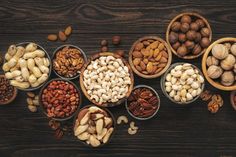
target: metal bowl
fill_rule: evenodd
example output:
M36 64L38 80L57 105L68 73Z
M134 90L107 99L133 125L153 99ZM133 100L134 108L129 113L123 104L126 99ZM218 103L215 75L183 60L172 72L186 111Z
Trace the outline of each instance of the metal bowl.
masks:
M147 120L152 118L156 115L159 110L160 106L160 98L157 92L156 91L156 90L149 86L145 85L138 85L134 87L132 91L132 93L135 89L140 88L147 88L153 91L157 97L159 101L158 102L157 106L158 106L156 110L153 114L154 115L152 115L148 117L138 117L132 114L133 113L129 111L128 104L128 99L126 99L125 104L126 109L129 114L130 115L134 118L138 120Z
M75 115L76 115L79 110L80 107L82 103L82 100L81 93L78 87L72 82L68 80L66 80L59 78L54 78L56 79L52 79L45 84L41 89L39 95L39 103L41 107L42 112L48 117L47 112L43 105L42 101L42 97L43 91L52 81L64 81L69 83L73 85L76 89L79 95L79 103L77 108L74 113L73 113L69 116L64 118L50 117L48 118L51 118L57 121L65 121L70 119Z
M195 97L190 101L182 102L178 102L174 100L174 99L170 97L168 93L166 92L165 87L165 80L168 73L174 68L178 65L186 64L183 62L179 62L177 63L172 64L169 68L161 78L160 84L162 91L166 97L172 101L174 103L181 104L186 105L184 104L189 104L193 102L199 98L200 96L200 94ZM200 75L204 78L203 74L202 73L199 68L192 64L191 65L191 66L198 70ZM201 89L202 89L202 93L203 92L205 85L205 81L204 79L204 84L203 82ZM189 62L188 64L190 64Z
M52 61L53 63L53 61L55 58L57 52L67 46L74 48L79 50L83 56L84 60L84 63L88 62L87 61L87 57L85 53L82 49L77 46L69 44L64 44L66 45L62 45L57 48L56 49L53 53ZM72 80L78 78L80 75L81 70L80 72L79 70L79 73L73 77L65 77L57 73L57 71L53 68L53 70L56 75L61 78L67 80ZM52 67L53 67L53 65L52 63Z
M41 46L36 43L34 44L37 44L37 47L45 52L45 54L48 59L50 64L48 68L49 68L48 79L43 83L36 87L30 87L25 89L17 87L16 88L23 91L33 91L38 89L42 87L48 80L51 74L52 66L51 60L49 55L45 49ZM24 47L30 43L35 43L33 42L22 42L15 45L18 46L24 46ZM6 63L6 59L4 57L4 63ZM4 73L6 73L5 71Z

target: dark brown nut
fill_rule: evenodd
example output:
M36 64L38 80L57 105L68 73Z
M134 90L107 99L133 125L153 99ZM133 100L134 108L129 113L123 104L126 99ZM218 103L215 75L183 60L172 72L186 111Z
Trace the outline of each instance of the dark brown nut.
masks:
M144 41L142 42L144 46L146 46L150 45L150 42L148 41Z
M205 22L201 19L197 19L195 22L198 24L200 28L203 28L205 26Z
M183 33L179 33L179 34L178 38L181 43L182 41L182 43L186 41L186 35Z
M203 101L207 101L211 99L212 95L212 93L208 90L206 90L202 92L200 96L200 97Z
M144 45L141 41L139 44L138 42L135 46L135 50L140 51L144 46Z
M192 53L195 55L198 55L202 50L201 46L198 44L196 44L193 49Z
M210 42L209 38L205 37L203 38L202 39L200 43L200 45L204 48L208 47L210 44Z
M113 36L112 39L112 43L115 45L119 45L121 41L121 37L119 36Z
M202 37L201 34L202 33L196 32L196 36L194 41L198 43L199 42L200 42Z
M184 33L186 33L189 29L189 24L187 23L182 23L181 28L180 26L180 30Z
M195 39L196 37L196 32L192 30L188 31L186 35L188 40L192 40L191 41Z
M188 51L186 47L186 46L183 45L181 46L177 49L177 54L181 56L183 56L187 55Z
M125 55L125 54L124 50L116 50L114 53L122 57L126 56Z
M217 102L213 100L209 102L208 105L208 109L211 113L215 113L219 110L219 106Z
M194 31L198 31L199 29L199 25L195 22L194 22L190 24L190 29Z
M180 21L182 22L180 23L186 23L190 24L191 22L192 21L190 16L189 15L185 15L183 16L182 16Z
M171 26L171 30L176 32L180 30L181 24L182 23L175 21L177 22L174 22Z
M210 33L210 30L207 28L205 27L201 29L201 35L204 37L209 37Z
M108 51L108 47L106 46L102 46L101 48L101 52L107 52Z
M173 49L177 50L180 46L181 45L180 42L176 42L176 43L172 45Z
M11 86L9 80L4 77L0 77L0 104L4 103L10 100L14 95L15 90L13 86Z
M174 43L177 42L178 38L178 34L174 32L171 32L169 36L169 40L172 45Z
M193 41L189 41L189 40L185 42L185 46L188 47L186 48L190 50L194 48L195 44Z
M108 41L104 39L102 41L101 39L100 45L103 46L107 46L108 45Z
M64 32L63 31L59 31L58 36L61 41L66 41L67 39L67 38Z

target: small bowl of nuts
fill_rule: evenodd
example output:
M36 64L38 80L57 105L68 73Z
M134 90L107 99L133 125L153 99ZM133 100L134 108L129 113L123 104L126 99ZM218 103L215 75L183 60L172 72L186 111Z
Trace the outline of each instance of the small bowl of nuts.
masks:
M226 38L222 38L216 41L209 46L203 56L202 61L202 67L203 73L209 83L213 86L219 89L227 91L231 91L236 90L236 42L236 38L228 37Z
M114 134L115 126L116 126L115 119L112 114L109 110L105 108L101 108L93 105L87 105L80 110L74 121L74 136L78 138L82 143L93 148L101 147L109 143Z
M125 105L128 112L133 118L140 120L147 120L152 118L156 115L159 110L160 106L160 99L158 94L152 87L145 85L138 85L134 87L131 94L126 101Z
M5 105L11 103L16 97L18 92L17 88L13 87L15 86L10 85L10 81L7 79L6 79L5 75L0 75L0 105Z
M231 104L235 111L236 109L236 91L232 91L230 97Z
M171 49L172 52L177 56L184 59L193 59L198 57L203 54L208 46L209 46L212 39L212 31L210 26L208 22L205 18L200 15L196 13L182 13L173 18L169 25L168 26L166 33L166 40Z
M170 66L170 67L162 77L161 80L161 88L165 96L169 98L172 102L179 104L188 104L193 102L198 99L198 98L203 90L205 85L204 78L202 73L195 65L188 63L175 63Z
M132 69L138 76L149 79L158 77L162 75L168 68L170 65L172 60L172 56L171 51L168 46L166 42L162 39L156 36L146 36L137 40L132 46L129 52L129 63Z
M56 75L64 79L71 80L79 77L80 73L81 70L87 60L87 59L86 55L82 49L76 46L68 44L58 47L54 52L53 55L53 69Z
M80 86L85 96L94 104L104 107L110 107L114 106L119 105L123 102L128 98L133 88L134 79L132 71L128 63L123 58L116 54L108 52L94 54L81 70L80 79Z
M39 96L39 103L42 109L44 114L48 117L54 119L54 120L63 121L67 120L73 117L79 109L80 106L82 101L81 94L79 89L73 82L66 80L65 80L58 78L56 78L51 80L44 85L40 91Z
M10 84L21 90L26 91L32 91L38 89L43 86L43 85L48 79L51 73L51 62L50 57L44 48L37 44L32 42L25 42L15 45L10 45L6 54L5 55L5 61L3 67L3 69L5 73L6 78L10 80Z

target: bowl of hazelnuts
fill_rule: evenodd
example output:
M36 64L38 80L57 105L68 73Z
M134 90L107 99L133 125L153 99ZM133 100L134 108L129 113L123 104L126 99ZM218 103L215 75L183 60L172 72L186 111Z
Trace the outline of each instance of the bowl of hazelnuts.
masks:
M168 26L166 34L166 39L167 43L171 49L172 52L179 57L185 59L193 59L198 57L204 53L206 49L210 44L212 39L212 31L210 26L208 22L205 18L200 15L196 13L183 13L178 15L174 18L172 20Z

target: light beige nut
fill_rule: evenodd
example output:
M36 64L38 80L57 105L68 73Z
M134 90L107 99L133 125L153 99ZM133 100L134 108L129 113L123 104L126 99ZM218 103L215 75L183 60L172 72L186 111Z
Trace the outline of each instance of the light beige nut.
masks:
M126 125L128 122L128 118L125 116L119 116L117 119L117 124L122 124L123 121Z
M89 139L89 143L94 147L96 147L100 146L101 142L93 135L91 135Z
M100 119L96 121L96 130L97 134L101 134L102 132L102 128L103 130L104 123L103 119Z
M39 100L35 99L33 101L33 105L38 106L39 106Z
M132 121L130 124L130 128L134 130L138 130L138 128L139 127L135 126L135 122Z
M109 128L106 134L103 139L103 143L107 143L110 137L114 130L114 128L112 127L110 128Z
M84 125L87 124L90 118L90 112L87 112L83 118L81 119L80 124L80 125Z
M87 124L85 125L79 125L75 130L75 134L74 132L75 136L77 136L86 131L87 130L89 125Z
M113 125L112 124L112 119L107 117L104 117L105 128L106 127Z
M31 97L32 98L36 97L34 96L36 95L32 92L27 92L27 96Z
M88 140L90 136L91 135L87 132L85 132L77 136L78 138L79 139L83 141Z
M98 140L102 140L103 138L106 134L108 130L107 128L103 128L102 132L100 133L102 134L98 134L97 137Z
M28 105L28 109L32 112L36 112L37 111L37 107L32 105Z
M128 128L128 133L131 135L133 135L137 133L137 129L135 130L131 129L133 128Z
M27 104L29 105L33 105L33 99L31 98L27 98Z

